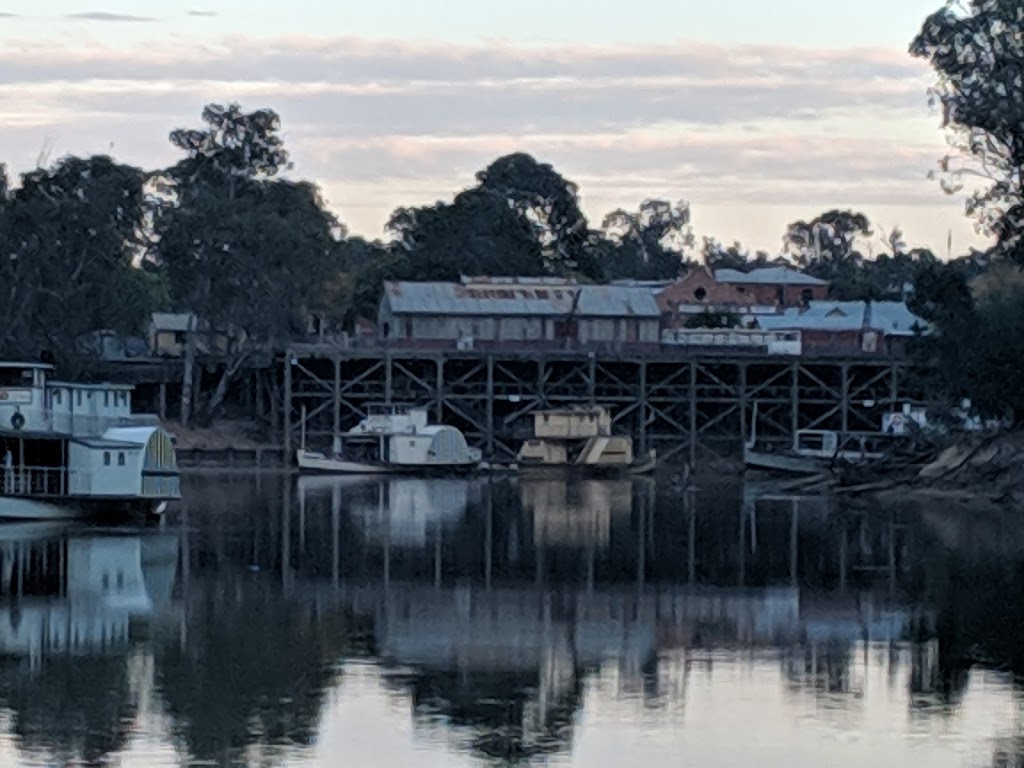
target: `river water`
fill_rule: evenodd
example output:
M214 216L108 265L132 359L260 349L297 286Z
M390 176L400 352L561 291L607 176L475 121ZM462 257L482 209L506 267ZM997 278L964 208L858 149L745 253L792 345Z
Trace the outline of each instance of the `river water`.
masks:
M1012 672L1024 673L1024 534L1001 516L934 506L846 507L825 499L796 499L765 486L709 485L693 492L645 481L288 479L279 475L207 474L186 477L186 502L159 527L107 529L57 525L0 525L0 766L255 766L465 766L484 765L623 766L930 766L1017 766L1024 760L1024 694Z

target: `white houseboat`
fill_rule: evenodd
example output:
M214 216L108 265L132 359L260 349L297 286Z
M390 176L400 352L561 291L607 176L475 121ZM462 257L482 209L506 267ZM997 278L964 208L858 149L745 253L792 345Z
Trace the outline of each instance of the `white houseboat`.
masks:
M180 479L172 438L160 425L156 416L131 414L131 386L115 384L83 384L51 380L53 366L44 363L0 362L0 519L63 519L131 513L162 514L168 501L180 498Z
M632 437L612 434L612 420L608 410L599 406L538 411L534 413L533 436L524 442L517 456L517 465L520 471L541 469L584 470L594 473L625 472L639 474L654 471L656 464L656 453L652 450L640 457L634 455Z
M351 430L335 436L331 455L308 450L306 446L306 414L303 410L301 443L296 455L296 461L300 471L311 473L349 474L410 473L448 474L471 471L479 467L482 460L481 451L468 445L463 433L450 425L429 425L427 409L404 405L381 405L369 405L368 415Z
M758 407L755 401L752 413L751 432L744 444L744 464L748 470L809 475L828 471L836 465L865 463L884 460L895 439L901 435L892 430L888 432L842 432L831 430L805 429L796 431L791 446L779 448L772 443L759 441L757 433Z

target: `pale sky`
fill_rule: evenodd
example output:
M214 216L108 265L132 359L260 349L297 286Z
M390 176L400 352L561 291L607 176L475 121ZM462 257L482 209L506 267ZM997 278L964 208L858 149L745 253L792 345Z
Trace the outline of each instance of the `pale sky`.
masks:
M393 208L445 199L472 183L475 172L508 151L528 151L579 185L585 211L596 226L611 208L635 208L647 196L691 201L696 232L775 252L788 222L836 207L862 209L880 231L900 224L912 245L930 245L943 256L951 230L955 252L979 241L959 199L948 197L926 176L947 149L935 114L927 104L928 68L906 55L907 44L941 0L863 0L853 5L813 0L657 0L565 2L523 0L513 3L409 0L269 2L265 0L128 1L1 0L0 13L0 160L19 172L34 166L45 146L53 159L65 154L108 152L120 160L152 168L176 159L166 135L175 127L196 126L207 102L237 100L246 108L272 107L279 112L297 175L319 182L330 205L353 232L377 238Z

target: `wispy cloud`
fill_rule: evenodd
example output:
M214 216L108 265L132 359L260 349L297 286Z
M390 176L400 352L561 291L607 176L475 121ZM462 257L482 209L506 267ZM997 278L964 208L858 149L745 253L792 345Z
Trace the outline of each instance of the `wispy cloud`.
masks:
M144 16L98 11L91 11L89 12L83 12L67 14L65 18L80 20L104 22L149 22L156 21L155 17Z
M271 106L281 114L289 147L302 174L330 182L331 188L379 186L379 199L392 195L388 207L419 201L403 199L395 190L410 186L440 198L472 180L474 172L501 153L524 149L556 165L564 174L619 205L656 193L745 207L767 201L812 205L817 201L849 199L896 205L933 205L939 193L924 177L942 150L942 141L926 103L927 70L903 52L880 49L812 50L772 46L722 47L697 43L668 46L521 48L499 43L476 46L342 38L233 39L214 46L160 43L124 50L101 45L55 46L23 41L0 47L0 122L10 162L33 157L41 135L57 133L66 152L104 151L113 141L121 158L151 166L174 158L166 137L171 128L196 124L204 103L239 99L248 108ZM389 210L381 209L372 218L382 222Z
M0 18L19 18L20 14L5 12L0 12Z
M188 16L197 17L214 17L218 16L218 13L214 11L204 10L189 10L187 13Z

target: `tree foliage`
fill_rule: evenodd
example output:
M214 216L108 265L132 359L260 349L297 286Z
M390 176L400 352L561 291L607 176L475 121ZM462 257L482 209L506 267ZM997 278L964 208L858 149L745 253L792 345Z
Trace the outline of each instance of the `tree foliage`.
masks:
M177 129L170 134L171 141L187 155L161 175L163 197L154 213L155 257L166 270L175 302L214 330L225 332L239 343L207 408L206 418L212 418L234 374L253 350L274 347L303 329L306 313L316 311L327 294L325 286L337 273L339 266L335 235L340 225L326 210L315 185L274 178L288 166L288 156L279 135L280 120L270 109L246 113L237 105L210 105L203 111L204 129ZM191 416L195 334L202 328L190 328L183 378L182 421L187 422Z
M83 158L67 157L48 169L38 169L22 175L20 186L12 190L5 173L0 173L0 290L4 293L0 306L0 355L35 355L43 348L66 359L74 353L74 341L82 334L99 328L131 333L141 325L155 298L149 272L135 268L143 255L142 231L145 209L144 174L140 169L116 163L107 156Z
M958 193L969 186L968 213L977 217L980 226L997 237L1001 253L1024 264L1024 59L1024 15L1016 0L967 0L962 3L950 4L928 17L909 48L912 55L927 61L939 77L930 94L934 103L941 107L943 125L947 130L949 141L960 157L948 156L940 162L939 177L948 193ZM959 159L974 160L965 165Z

